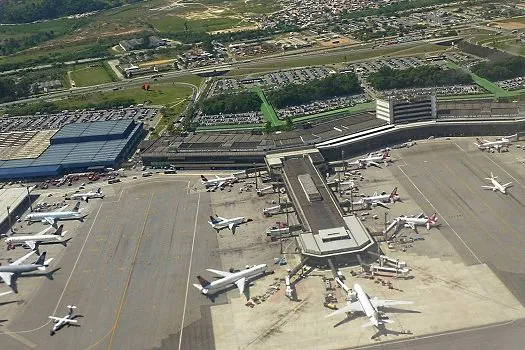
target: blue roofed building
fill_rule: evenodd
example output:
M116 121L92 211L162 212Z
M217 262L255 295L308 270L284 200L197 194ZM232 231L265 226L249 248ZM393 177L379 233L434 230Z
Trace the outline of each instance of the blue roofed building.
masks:
M142 123L138 123L131 119L121 119L123 120L100 121L85 123L76 123L65 125L51 137L49 146L36 158L0 160L0 179L17 179L55 176L65 173L81 171L88 171L93 168L102 167L114 167L127 158L135 149L144 136L145 132Z

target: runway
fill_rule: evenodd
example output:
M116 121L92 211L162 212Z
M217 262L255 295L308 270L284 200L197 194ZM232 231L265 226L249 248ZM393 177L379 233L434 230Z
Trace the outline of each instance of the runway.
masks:
M156 348L173 349L214 349L213 328L208 308L213 303L194 290L195 276L206 268L222 266L219 255L213 252L218 248L217 237L206 222L211 209L209 193L187 193L188 181L179 179L137 183L125 187L120 197L106 198L91 214L75 235L58 264L62 268L54 276L54 280L43 283L38 292L28 301L23 312L13 319L8 330L15 333L13 337L1 332L2 349L22 349L27 348L50 349L150 349ZM64 316L68 304L77 305L79 327L64 328L52 337L48 335L51 325L47 319L48 315ZM214 304L227 303L226 296L219 296Z
M410 193L412 197L426 213L437 212L442 225L440 229L443 234L458 252L467 265L486 263L521 303L525 305L525 238L523 231L525 225L525 188L521 185L525 182L515 169L505 166L498 161L498 154L488 154L472 150L450 142L440 143L420 144L416 147L400 151L401 158L392 169L393 173ZM491 170L501 183L514 182L507 195L489 190L484 190L481 186L491 184L483 178L490 176Z

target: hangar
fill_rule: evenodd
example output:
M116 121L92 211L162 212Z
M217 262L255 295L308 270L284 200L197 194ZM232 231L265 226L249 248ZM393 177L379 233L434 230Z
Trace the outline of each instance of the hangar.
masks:
M14 179L56 176L63 173L78 171L87 171L95 167L114 167L131 153L144 135L143 123L137 123L132 119L121 119L123 120L100 121L85 123L75 123L66 125L59 130L51 137L49 146L36 158L31 158L0 160L0 179Z

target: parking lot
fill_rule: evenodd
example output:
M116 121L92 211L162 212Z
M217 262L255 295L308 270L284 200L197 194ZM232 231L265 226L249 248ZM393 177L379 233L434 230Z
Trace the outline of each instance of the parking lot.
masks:
M60 113L47 115L48 114L40 114L28 116L14 117L10 117L6 115L0 119L0 132L21 131L32 131L52 129L59 129L63 126L70 123L82 123L89 122L128 119L132 118L139 121L147 122L151 122L157 114L159 110L151 108L121 107L121 108L106 110L81 110L69 111L65 110Z
M241 125L242 124L257 124L262 123L263 119L262 113L258 111L259 112L250 112L234 114L207 115L204 115L199 112L194 120L202 126L209 126L229 124Z
M227 78L218 80L211 85L208 95L210 97L234 90L243 89L248 89L257 86L273 87L278 88L290 84L301 84L316 79L320 79L324 78L334 71L330 68L324 67L314 67L310 68L301 68L268 73L260 76L253 76L248 78L242 79Z

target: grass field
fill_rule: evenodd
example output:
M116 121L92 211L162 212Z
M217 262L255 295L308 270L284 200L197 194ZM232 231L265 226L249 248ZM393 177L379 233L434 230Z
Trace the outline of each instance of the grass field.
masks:
M273 107L267 99L266 96L261 88L258 87L254 88L254 89L257 94L261 100L262 101L261 110L264 116L267 121L271 122L272 126L277 127L282 126L286 124L286 122L279 119Z
M334 117L340 115L349 115L369 110L373 110L375 107L375 102L373 101L371 102L363 103L355 105L350 107L332 110L311 115L293 118L293 123L298 123L312 120L317 119L322 119Z
M83 68L76 70L70 72L71 78L75 83L77 87L88 86L106 83L113 81L103 66L99 66Z
M150 92L142 89L142 84L137 84L137 87L113 91L97 92L73 97L68 99L52 101L64 109L76 109L80 106L89 103L100 103L120 98L132 99L136 103L147 103L155 105L165 105L174 104L185 99L192 94L192 88L179 85L175 85L171 82L166 83L152 84Z
M322 56L305 58L301 57L295 57L291 56L279 62L258 64L253 64L253 69L267 69L271 70L298 67L333 64L356 61L385 56L388 57L405 56L409 56L446 50L448 48L442 46L425 44L414 44L414 46L400 49L399 47L393 46L384 47L373 49L356 51L356 50L349 51L342 53L340 52Z

